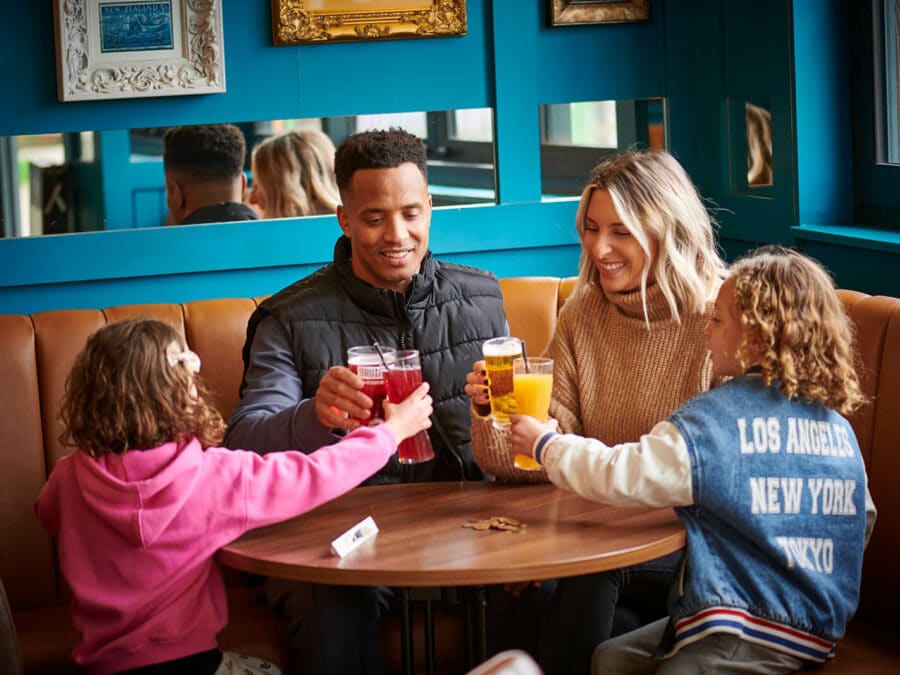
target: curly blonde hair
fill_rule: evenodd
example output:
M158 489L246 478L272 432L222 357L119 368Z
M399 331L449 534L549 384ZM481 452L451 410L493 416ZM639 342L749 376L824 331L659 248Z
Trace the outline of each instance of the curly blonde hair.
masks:
M334 160L335 148L330 138L324 132L313 130L289 132L263 140L254 149L251 156L253 182L265 192L268 202L264 216L268 218L281 218L331 214L335 213L340 198L334 174Z
M84 350L79 354L67 379L60 415L64 430L60 437L62 444L79 448L96 458L106 454L153 448L168 442L197 437L205 447L220 443L225 429L221 414L206 401L207 391L182 361L170 366L166 351L172 341L184 348L184 340L174 327L154 319L135 319L112 323L100 329L90 337Z
M819 402L847 416L865 402L857 376L853 326L836 292L831 276L818 262L795 251L779 246L764 246L735 261L731 268L731 275L734 279L734 302L744 328L744 343L739 350L743 368L749 366L744 355L748 337L757 337L760 343L762 376L767 386L777 380L784 396Z
M714 229L716 224L703 202L697 189L680 163L666 151L630 151L610 157L594 168L589 183L582 194L576 214L576 225L580 240L584 240L586 212L594 189L608 190L618 215L644 251L646 263L641 276L641 289L646 317L646 287L651 276L655 279L670 308L672 318L680 323L680 312L703 313L714 298L727 267L719 254ZM599 285L599 274L588 251L582 247L576 293L588 287ZM651 239L659 243L657 256L653 259L650 246Z

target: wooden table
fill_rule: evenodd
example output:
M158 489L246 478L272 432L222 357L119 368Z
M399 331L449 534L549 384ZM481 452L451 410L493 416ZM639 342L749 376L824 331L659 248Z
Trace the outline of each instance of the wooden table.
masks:
M650 560L684 547L685 531L671 508L618 508L595 503L551 485L505 485L483 482L401 484L358 488L298 518L249 532L219 551L218 558L222 564L255 574L333 585L388 586L402 587L477 586L573 576L623 567ZM376 537L342 559L330 553L330 542L367 516L372 516L380 530ZM464 528L473 519L486 519L496 516L512 517L525 525L519 532ZM411 665L412 652L407 601L403 603L403 664ZM480 659L485 655L483 602L478 624ZM429 629L430 612L426 619L426 637ZM430 657L433 645L425 644Z

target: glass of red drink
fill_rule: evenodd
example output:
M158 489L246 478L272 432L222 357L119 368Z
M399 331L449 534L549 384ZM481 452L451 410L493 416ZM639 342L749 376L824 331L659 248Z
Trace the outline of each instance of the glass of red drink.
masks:
M422 383L422 375L419 352L415 350L395 351L393 362L388 362L388 368L382 372L386 386L388 400L393 403L401 402ZM398 446L397 458L400 463L411 464L427 461L435 457L430 439L426 431L422 430L415 435L401 442Z
M382 372L384 368L381 356L375 346L355 346L347 349L347 356L348 368L365 381L362 391L374 401L370 417L366 419L352 418L364 425L370 425L384 419L383 405L386 395L386 386ZM381 348L385 361L389 364L393 361L395 353L393 349L387 348Z

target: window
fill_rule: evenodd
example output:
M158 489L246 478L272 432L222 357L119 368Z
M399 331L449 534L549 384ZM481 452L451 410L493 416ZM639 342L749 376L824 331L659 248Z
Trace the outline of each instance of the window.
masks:
M883 0L883 11L880 20L880 28L876 23L876 31L881 29L883 36L880 46L876 36L876 73L880 72L877 65L881 66L882 75L876 89L881 89L881 103L879 112L882 117L880 128L881 142L879 161L891 164L900 164L900 89L900 21L900 0Z
M479 203L492 203L496 201L494 170L493 125L493 111L487 108L440 111L363 115L323 120L323 128L337 144L348 135L364 130L401 127L423 139L428 152L429 185L435 207Z
M651 99L594 101L544 105L540 107L542 192L547 196L572 195L580 194L590 175L591 170L606 156L634 147L665 149L664 108L662 98Z
M4 218L4 236L28 236L70 231L71 201L70 177L66 164L67 149L64 145L63 135L57 133L4 138L4 160L8 165L2 173L10 179L5 181L3 205L8 205L9 213Z

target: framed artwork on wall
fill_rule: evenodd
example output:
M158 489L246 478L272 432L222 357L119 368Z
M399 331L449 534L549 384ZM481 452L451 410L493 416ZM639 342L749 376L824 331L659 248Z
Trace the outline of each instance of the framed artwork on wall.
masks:
M577 24L615 23L627 22L646 21L650 20L650 0L551 0L551 22L553 26Z
M467 28L465 0L367 0L363 2L356 0L271 0L273 41L274 45L291 45L307 43L455 36L465 35Z
M58 82L58 99L64 102L89 100L163 96L225 92L225 79L221 0L54 0Z

